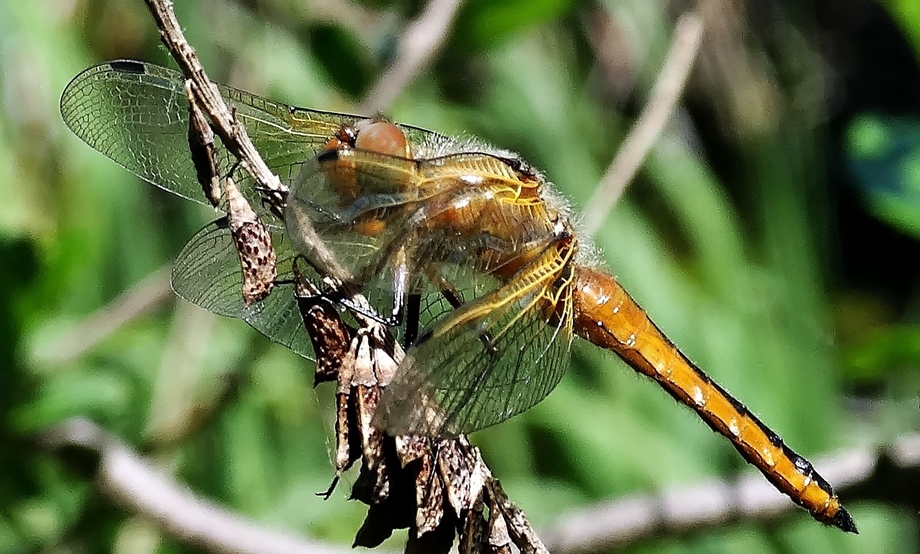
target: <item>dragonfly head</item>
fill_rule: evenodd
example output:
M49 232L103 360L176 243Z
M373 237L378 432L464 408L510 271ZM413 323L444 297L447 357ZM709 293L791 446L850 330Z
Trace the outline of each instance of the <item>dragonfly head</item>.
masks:
M354 146L359 149L382 154L404 158L411 158L411 153L408 140L402 130L391 122L380 119L365 119L357 122L354 126L357 135L355 141Z

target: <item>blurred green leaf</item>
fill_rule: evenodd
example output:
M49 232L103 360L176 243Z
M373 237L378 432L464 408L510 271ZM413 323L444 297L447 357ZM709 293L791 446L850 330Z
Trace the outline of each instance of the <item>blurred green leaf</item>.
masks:
M330 78L336 85L353 98L360 98L366 91L372 82L374 66L367 52L355 38L344 29L336 25L318 24L306 30L306 39L312 51L322 65L329 73Z
M920 4L912 0L885 0L882 4L891 12L893 17L900 25L906 37L912 41L916 55L920 56Z
M863 193L876 216L893 226L920 239L920 120L886 117L870 114L862 114L850 122L847 132L847 162L856 184Z
M498 2L487 0L470 0L464 4L455 24L451 39L455 48L481 50L491 48L540 24L548 23L564 16L580 3L576 0L503 0Z
M914 326L898 326L893 328L883 329L877 329L869 336L856 345L848 349L844 354L845 367L848 369L850 378L856 380L876 380L881 379L892 372L904 368L920 369L920 327Z
M37 399L13 412L12 421L19 433L36 432L52 424L72 416L83 415L108 420L115 419L127 409L132 401L132 388L126 377L109 372L86 373L82 372L72 372L58 375L47 381L40 391Z

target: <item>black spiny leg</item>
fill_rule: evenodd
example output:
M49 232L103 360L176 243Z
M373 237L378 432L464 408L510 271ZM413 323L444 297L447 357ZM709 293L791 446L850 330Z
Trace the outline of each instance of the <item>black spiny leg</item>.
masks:
M418 336L420 313L420 305L421 295L418 293L411 293L408 295L405 315L406 328L404 338L404 348L407 349L413 345Z
M442 287L440 291L442 295L454 309L458 309L463 303L460 293L452 287ZM488 332L485 332L480 335L480 339L488 352L491 353L497 353L496 347L493 343L493 338L492 334Z
M457 292L452 288L445 287L440 290L440 292L442 295L454 309L458 309L463 303L463 301L458 292Z

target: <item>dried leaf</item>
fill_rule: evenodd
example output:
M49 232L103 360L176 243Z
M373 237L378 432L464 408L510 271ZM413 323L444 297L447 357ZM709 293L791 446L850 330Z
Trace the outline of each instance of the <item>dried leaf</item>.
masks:
M269 233L257 215L239 191L232 179L228 177L225 181L225 189L229 227L233 241L239 256L242 270L242 295L246 306L263 299L272 291L277 276L276 257Z

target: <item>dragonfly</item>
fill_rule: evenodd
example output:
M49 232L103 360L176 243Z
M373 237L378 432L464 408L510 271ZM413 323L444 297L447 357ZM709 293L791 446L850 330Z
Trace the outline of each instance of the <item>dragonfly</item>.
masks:
M856 525L827 481L742 404L695 365L667 337L610 273L588 260L586 243L573 225L568 205L542 174L513 152L497 149L475 139L459 139L388 120L287 106L228 86L217 86L267 163L289 189L282 218L261 203L259 188L219 143L215 153L218 171L232 177L276 238L278 253L278 283L269 295L251 303L242 300L239 262L223 219L202 228L179 254L171 279L178 295L218 314L241 318L266 336L309 358L311 352L288 278L299 259L310 261L318 255L301 233L305 220L341 262L341 279L365 293L378 319L397 328L408 348L394 378L384 392L374 422L389 433L452 437L498 424L536 405L557 386L568 364L575 335L614 353L693 411L781 491L821 522L855 534ZM149 183L190 200L206 204L188 147L189 109L182 73L145 62L118 60L94 66L77 75L62 92L61 109L65 123L81 140Z

